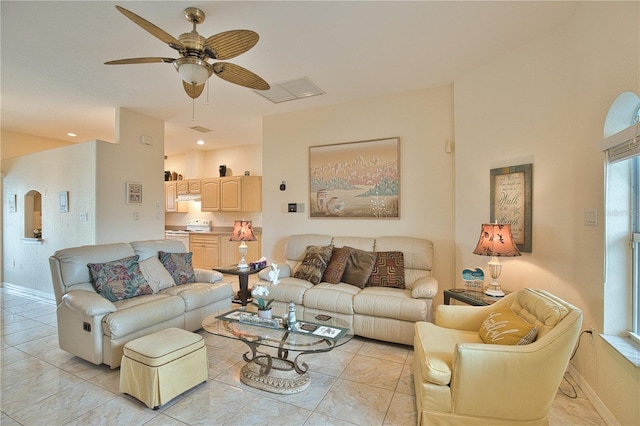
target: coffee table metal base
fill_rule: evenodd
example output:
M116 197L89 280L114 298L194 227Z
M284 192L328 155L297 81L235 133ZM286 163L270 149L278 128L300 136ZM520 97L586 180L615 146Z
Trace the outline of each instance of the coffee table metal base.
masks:
M255 357L242 368L240 374L240 379L242 383L255 388L266 391L279 394L294 394L305 390L310 384L310 378L307 371L300 373L295 368L294 362L287 360L267 355L260 355Z

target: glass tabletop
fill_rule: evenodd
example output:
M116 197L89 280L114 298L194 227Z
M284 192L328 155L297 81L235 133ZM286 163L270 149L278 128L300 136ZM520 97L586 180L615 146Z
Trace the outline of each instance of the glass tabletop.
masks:
M298 322L299 329L294 331L288 330L281 325L276 328L238 321L240 314L252 314L252 312L237 310L218 316L214 315L206 317L202 324L204 330L215 335L288 351L315 352L324 352L347 343L354 336L347 323L342 320L331 317L325 320L303 321Z

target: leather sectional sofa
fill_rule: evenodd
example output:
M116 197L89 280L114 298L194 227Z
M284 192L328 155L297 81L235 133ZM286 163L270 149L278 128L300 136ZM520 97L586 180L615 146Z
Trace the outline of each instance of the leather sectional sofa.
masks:
M269 281L270 267L261 271L259 284L267 286L270 292L268 299L273 299L272 306L275 315L285 315L290 301L295 302L297 319L314 322L316 315L327 315L341 319L348 324L356 335L379 340L409 345L414 343L414 324L419 321L431 321L433 299L438 292L438 283L432 272L434 252L431 240L407 237L387 236L374 238L364 237L348 237L312 234L291 235L287 240L284 254L285 262L278 263L280 282L274 287ZM403 264L393 268L404 285L398 288L381 285L370 287L371 275L366 284L360 286L344 282L349 266L340 282L330 283L322 280L315 284L306 279L294 277L301 275L309 247L320 248L329 246L335 248L348 248L365 255L372 253L402 253Z
M233 290L231 284L221 282L223 275L214 271L194 269L196 282L176 285L171 275L167 276L162 263L157 260L160 253L185 253L185 248L181 242L172 240L152 240L146 241L85 246L60 250L50 257L50 266L57 307L58 334L60 348L81 358L98 365L103 363L115 368L120 365L125 342L171 327L194 331L201 328L203 319L208 315L223 313L231 309ZM153 290L147 294L135 295L119 300L111 301L98 293L88 265L104 265L137 255L133 266L140 264L140 271Z

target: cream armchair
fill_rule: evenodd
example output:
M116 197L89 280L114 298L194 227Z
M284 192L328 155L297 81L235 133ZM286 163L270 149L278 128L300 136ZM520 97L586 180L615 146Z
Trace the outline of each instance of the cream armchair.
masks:
M547 415L580 333L582 313L578 308L542 290L524 289L508 295L492 305L482 307L441 305L436 309L436 323L421 322L415 323L414 354L414 376L419 424L474 425L478 424L505 425L524 424L529 425L548 424ZM519 345L485 344L478 333L490 313L506 307L537 329L537 339L530 344Z

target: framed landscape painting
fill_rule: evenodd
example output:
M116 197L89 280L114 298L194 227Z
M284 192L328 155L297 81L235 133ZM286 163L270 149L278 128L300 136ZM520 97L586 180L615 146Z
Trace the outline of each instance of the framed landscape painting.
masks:
M383 139L309 147L310 180L310 218L362 218L399 219L400 192L399 169L399 138Z

